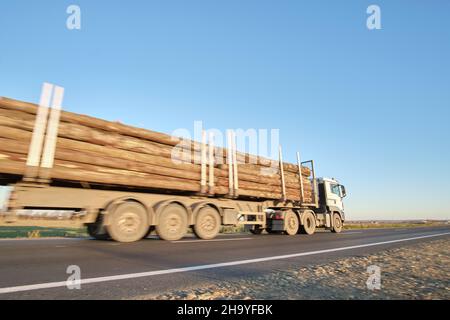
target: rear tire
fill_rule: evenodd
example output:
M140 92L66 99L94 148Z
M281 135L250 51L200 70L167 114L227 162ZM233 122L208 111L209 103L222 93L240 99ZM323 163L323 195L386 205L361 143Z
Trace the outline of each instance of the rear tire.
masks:
M215 238L219 233L221 225L221 218L219 213L212 207L208 206L203 208L197 213L196 218L196 222L193 229L195 235L199 238L205 240L209 240Z
M163 209L160 216L158 225L156 226L156 230L159 237L164 240L171 241L175 241L179 240L184 237L187 232L188 224L188 220L187 213L185 208L178 204L170 204Z
M288 235L293 236L291 235L296 235L299 229L299 221L297 215L292 211L288 211L285 216L285 226L286 228L285 233Z
M334 233L340 233L342 231L343 227L342 219L341 218L339 214L335 213L334 215L333 213L333 227L331 231Z
M256 228L250 229L250 233L255 234L253 235L258 235L262 234L263 229L258 227L254 227Z
M110 236L116 241L125 243L139 241L145 236L148 231L149 226L148 222L147 211L140 203L129 201L119 204L110 214L109 223L106 228Z
M305 234L310 235L314 234L316 229L316 222L314 214L311 212L305 212L303 218L303 224L301 227L301 233Z
M105 228L101 223L96 222L96 223L91 224L87 225L87 231L89 235L90 236L97 240L108 240L110 237Z
M150 226L148 229L148 230L144 236L143 239L144 239L148 238L155 229L155 228L154 226Z
M87 225L87 231L90 236L97 240L108 240L110 237L104 225L103 224L103 218L104 218L103 214L98 214L97 218L95 223L91 223Z

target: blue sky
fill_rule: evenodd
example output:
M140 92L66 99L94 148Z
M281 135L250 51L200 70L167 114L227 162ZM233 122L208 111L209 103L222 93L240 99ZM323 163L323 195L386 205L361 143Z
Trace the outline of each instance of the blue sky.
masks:
M346 208L349 217L355 219L450 218L449 166L450 110L450 1L423 1L318 1L234 1L136 1L39 1L5 0L0 3L0 95L37 102L44 80L65 87L64 109L169 133L179 128L193 129L194 120L202 120L206 128L279 129L286 160L295 161L295 152L301 149L304 159L315 159L319 176L337 177L347 188ZM372 3L381 7L382 30L368 30L366 9ZM66 9L71 3L81 7L81 30L68 30Z

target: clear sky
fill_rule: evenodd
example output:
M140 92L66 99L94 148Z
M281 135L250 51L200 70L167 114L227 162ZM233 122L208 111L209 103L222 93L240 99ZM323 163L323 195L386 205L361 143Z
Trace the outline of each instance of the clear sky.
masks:
M450 1L364 0L355 1L245 0L83 1L44 1L2 0L0 4L0 95L35 102L39 100L41 85L45 81L66 87L64 109L169 133L179 128L193 129L194 120L202 120L206 128L279 129L286 160L295 161L295 151L301 150L304 158L316 160L318 175L338 178L346 186L349 196L345 199L347 214L352 219L450 218L450 147ZM370 30L366 27L367 7L376 3L381 9L382 30ZM81 30L66 29L67 7L76 3L81 9Z

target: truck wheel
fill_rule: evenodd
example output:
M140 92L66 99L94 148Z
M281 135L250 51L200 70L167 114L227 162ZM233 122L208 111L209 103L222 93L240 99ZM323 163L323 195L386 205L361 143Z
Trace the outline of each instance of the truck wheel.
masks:
M148 238L150 235L155 229L155 228L154 226L150 226L147 231L143 238L144 239Z
M207 240L215 238L218 234L220 230L221 224L221 218L217 210L208 206L201 209L197 214L196 218L196 222L193 229L194 233L198 238L202 239Z
M156 230L158 235L161 239L171 241L175 241L180 239L184 237L187 231L188 223L187 213L185 208L180 205L176 204L170 204L162 210L158 225L156 226Z
M311 235L315 233L316 226L316 222L314 214L310 212L306 212L305 214L304 212L303 223L303 224L301 228L302 233L305 234Z
M250 233L251 233L255 235L260 235L262 233L263 229L259 227L254 227L256 228L250 229Z
M96 223L88 224L87 227L87 231L89 235L90 236L97 240L106 240L110 237L105 228L101 223L97 222Z
M143 206L136 202L128 201L130 202L125 202L117 206L114 211L110 213L109 223L106 227L108 232L113 239L119 242L133 242L141 240L147 234L149 226L146 209Z
M333 216L333 225L332 232L335 233L340 233L342 231L343 225L342 220L339 214L335 213Z
M298 231L299 227L299 221L297 216L294 212L290 211L288 211L285 216L285 229L286 227L285 233L288 235L296 235Z

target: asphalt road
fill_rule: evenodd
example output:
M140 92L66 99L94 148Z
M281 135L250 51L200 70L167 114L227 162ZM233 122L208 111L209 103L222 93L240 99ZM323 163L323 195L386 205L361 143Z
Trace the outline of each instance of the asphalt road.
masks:
M213 241L203 241L190 237L177 242L167 242L152 238L130 244L82 239L0 240L0 299L126 299L146 294L161 293L168 290L183 289L222 280L237 279L251 275L263 274L276 269L281 269L294 266L299 267L335 260L342 257L356 256L387 249L450 236L450 227L428 227L426 228L353 230L338 234L327 232L319 232L312 236L300 235L292 237L280 235L264 235L254 236L249 234L223 235ZM67 267L77 265L81 273L81 289L68 290L66 280L71 276L67 272Z

